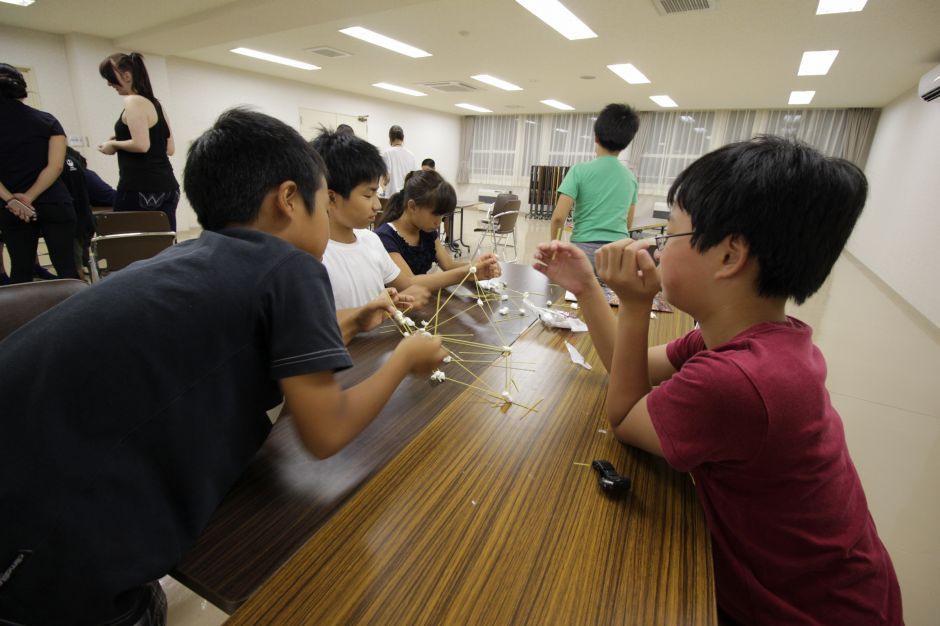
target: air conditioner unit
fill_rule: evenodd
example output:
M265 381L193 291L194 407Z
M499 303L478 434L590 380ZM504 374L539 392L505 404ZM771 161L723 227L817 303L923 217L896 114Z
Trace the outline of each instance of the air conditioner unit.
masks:
M920 79L919 86L919 94L922 99L926 101L931 101L940 98L940 65L937 65Z

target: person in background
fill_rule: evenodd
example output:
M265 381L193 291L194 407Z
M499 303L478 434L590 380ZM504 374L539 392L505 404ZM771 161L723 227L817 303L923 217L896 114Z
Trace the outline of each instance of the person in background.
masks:
M89 246L95 230L95 225L87 183L87 161L79 152L69 146L66 151L65 165L61 176L61 180L68 190L74 206L77 223L75 232L74 249L77 267L86 267L89 260Z
M64 164L67 141L63 127L51 114L33 109L22 101L28 96L25 78L17 69L7 63L0 63L0 138L0 200L5 206L0 212L0 227L11 258L11 283L32 282L35 271L39 236L43 237L58 278L78 278L73 252L73 241L76 223L74 210L67 190L59 179Z
M168 157L175 153L175 143L165 110L154 95L142 54L134 52L129 54L117 53L107 57L99 64L99 73L124 100L124 109L115 124L115 135L97 147L105 155L117 155L120 174L114 204L115 211L162 211L167 215L172 230L176 231L176 211L179 200L179 185L175 177Z
M166 599L158 581L195 542L220 502L263 444L283 406L303 447L322 459L339 451L370 423L408 373L425 376L446 356L439 339L417 335L402 340L374 374L344 391L333 374L352 365L335 318L329 279L320 260L329 237L324 163L296 131L280 121L256 112L237 109L225 113L191 145L185 169L186 194L204 230L199 238L173 246L78 293L13 332L0 343L0 503L0 624L161 625L166 623ZM122 383L114 386L88 386L73 375L80 368ZM380 307L372 327L384 319Z
M570 169L558 189L558 200L551 219L550 238L559 239L573 206L575 208L574 227L570 240L584 251L593 264L594 252L604 244L627 238L631 226L637 200L637 181L635 175L616 158L632 141L639 127L639 118L632 108L623 104L610 104L601 111L594 124L594 134L596 158L591 161L577 164Z
M386 292L388 288L393 289L392 296L408 296L412 307L420 308L427 304L430 294L428 289L420 284L420 279L407 279L389 256L377 235L367 227L375 222L380 206L378 195L380 179L386 172L384 162L376 147L358 136L324 130L310 144L326 162L329 205L330 239L322 260L328 270L338 317L342 323L344 319Z
M336 133L344 134L348 134L355 135L354 129L349 125L343 123L338 125L335 130Z
M843 249L865 204L868 184L861 169L846 160L826 157L808 146L782 138L764 137L725 146L696 160L676 178L666 197L671 209L666 234L656 238L658 269L645 241L621 240L598 249L595 270L620 298L619 314L614 317L584 252L575 245L555 241L538 245L535 268L576 295L596 349L610 375L605 406L613 434L621 441L662 457L679 472L690 472L710 531L721 624L903 625L901 594L891 559L879 537L846 442L843 423L825 386L827 366L807 324L785 314L789 298L801 304L821 287ZM668 301L697 319L701 327L668 344L647 348L651 302L661 287Z
M415 169L415 156L403 146L404 133L401 127L397 125L392 125L389 130L389 137L390 147L382 156L387 174L382 179L385 193L385 197L389 198L403 188L405 176Z
M436 165L435 161L431 158L427 158L422 161L421 166L421 170L428 171L435 171Z
M456 197L454 189L437 172L418 170L408 174L405 179L404 189L390 198L376 233L390 256L406 278L424 275L422 285L432 290L459 283L466 278L471 263L455 261L439 240L439 228L443 217L451 215L455 209ZM494 278L500 276L500 268L496 256L490 253L481 256L473 262L477 269L471 277L473 281ZM442 271L432 274L428 273L435 261Z

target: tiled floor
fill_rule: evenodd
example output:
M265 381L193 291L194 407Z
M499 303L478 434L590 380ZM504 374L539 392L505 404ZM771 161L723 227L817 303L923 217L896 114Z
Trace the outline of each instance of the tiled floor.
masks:
M834 404L843 417L849 447L861 476L880 535L892 555L901 584L908 626L935 624L940 610L940 594L936 594L936 581L940 579L940 500L936 495L940 468L940 331L894 294L855 259L843 254L822 290L801 307L792 307L790 312L810 324L829 365L828 385ZM171 579L163 579L170 603L171 626L205 626L223 623L226 615ZM517 228L520 261L530 262L535 244L549 238L548 221L520 219ZM477 240L471 232L482 214L468 209L465 221L465 240L474 246ZM181 239L199 235L197 230L181 234Z

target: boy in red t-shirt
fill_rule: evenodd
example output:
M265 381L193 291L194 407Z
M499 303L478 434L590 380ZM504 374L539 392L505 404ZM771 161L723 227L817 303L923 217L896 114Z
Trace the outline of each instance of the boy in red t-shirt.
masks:
M672 208L666 235L656 238L658 269L644 242L616 241L597 251L596 274L620 296L620 313L614 318L584 254L577 247L557 241L538 246L536 268L578 297L597 352L617 385L608 385L607 412L617 438L666 459L677 470L691 472L711 532L719 609L729 620L745 624L903 624L900 591L890 558L879 538L845 441L843 426L825 387L826 365L808 326L784 313L789 297L801 304L821 286L843 248L864 205L867 192L866 176L850 162L824 156L805 145L774 137L763 137L721 148L698 159L675 179L666 199ZM701 327L670 344L647 348L650 304L661 287L668 301L693 316Z

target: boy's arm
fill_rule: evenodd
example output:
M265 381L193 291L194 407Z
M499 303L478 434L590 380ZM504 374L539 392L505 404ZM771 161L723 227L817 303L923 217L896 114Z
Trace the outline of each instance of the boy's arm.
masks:
M354 387L344 390L339 387L332 372L317 372L280 379L280 385L285 397L285 409L292 414L297 431L306 448L317 458L326 458L339 451L354 438L372 421L389 399L396 388L410 371L420 376L426 375L441 363L446 353L441 346L441 339L417 335L404 339L378 371Z
M566 221L574 205L574 199L571 197L562 193L559 193L556 206L552 214L550 236L552 240L561 238Z
M661 456L662 450L647 408L647 397L651 389L650 356L648 341L651 302L661 287L659 273L645 243L626 240L607 245L598 250L595 259L598 276L614 290L620 300L610 373L612 384L608 385L607 400L608 419L618 439ZM656 375L662 375L661 361L655 358L657 367Z
M627 213L626 224L627 222L627 231L631 230L633 226L636 204L632 202Z
M656 386L672 377L677 371L667 356L666 347L666 343L648 348L648 354L649 376L651 386Z

